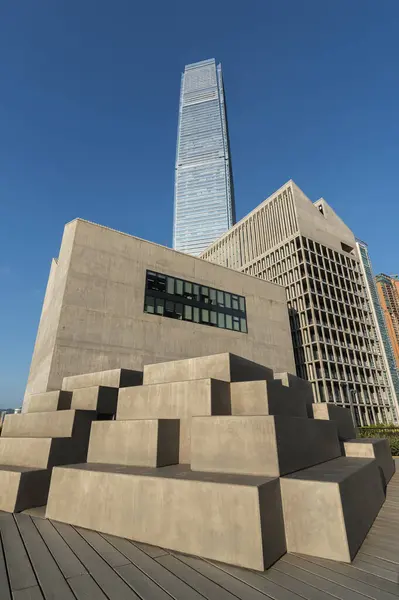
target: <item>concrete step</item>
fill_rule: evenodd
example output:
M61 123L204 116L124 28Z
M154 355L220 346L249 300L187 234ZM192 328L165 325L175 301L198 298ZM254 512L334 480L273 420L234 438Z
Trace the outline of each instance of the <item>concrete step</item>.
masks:
M97 421L92 424L87 462L92 463L122 464L120 465L159 467L179 463L179 419L144 419L142 420L118 421Z
M183 381L132 387L120 389L118 397L117 420L142 419L160 419L176 418L180 419L180 441L179 462L184 463L190 462L190 447L191 415L230 414L231 410L229 383L209 378L205 379Z
M269 380L273 380L273 371L270 369L261 365L229 353L223 353L214 355L167 362L148 365L144 365L144 376L143 381L144 385L208 378L212 378L228 382L233 381L247 381L263 379Z
M115 415L117 406L118 396L118 388L103 386L92 386L90 387L75 389L72 393L72 397L71 408L79 410L88 410L95 411L99 414L110 415Z
M191 429L191 468L195 471L201 471L248 474L270 476L279 476L323 462L333 459L342 455L335 424L330 421L318 421L310 419L278 415L276 416L237 416L193 417Z
M46 513L47 518L150 544L231 564L262 571L275 562L285 551L284 526L282 515L279 479L273 478L196 473L184 465L154 469L142 467L130 467L87 464L54 468Z
M52 391L31 395L28 400L28 407L26 412L32 413L33 412L49 412L61 410L67 410L71 408L72 392L57 390L59 391Z
M358 439L350 439L344 442L343 444L345 456L349 457L374 458L376 461L381 473L382 473L384 486L387 485L395 472L395 463L392 457L388 439L384 438L360 438Z
M344 562L351 562L355 556L384 502L384 492L378 467L375 459L368 459L340 457L329 462L280 478L286 535L287 551Z
M46 504L50 484L51 470L5 465L0 465L0 510L7 512L19 512L28 508L39 506Z
M65 377L63 378L62 389L65 390L72 391L76 389L95 386L103 386L119 388L130 386L141 385L143 382L143 373L140 371L125 369L114 369Z
M231 396L231 415L286 415L307 418L307 411L306 402L302 399L300 395L294 392L289 388L283 385L281 381L250 381L246 382L236 382L230 384Z
M337 426L339 439L343 441L344 440L352 439L356 437L356 431L352 419L350 410L343 407L340 407L332 403L313 403L312 406L313 418L318 419L331 420L335 422Z
M44 469L51 468L55 465L71 464L78 462L83 462L87 459L88 440L71 438L32 438L0 437L0 465L21 466Z
M2 430L2 437L15 437L36 438L47 437L56 438L79 437L81 436L89 438L91 422L96 418L96 413L92 411L62 410L63 411L36 413L10 414L5 417Z
M284 386L289 387L291 391L295 394L295 396L300 398L305 402L307 406L308 416L311 417L313 416L311 405L314 403L314 398L312 386L310 382L290 373L286 372L282 372L278 373L274 373L274 379L280 381Z

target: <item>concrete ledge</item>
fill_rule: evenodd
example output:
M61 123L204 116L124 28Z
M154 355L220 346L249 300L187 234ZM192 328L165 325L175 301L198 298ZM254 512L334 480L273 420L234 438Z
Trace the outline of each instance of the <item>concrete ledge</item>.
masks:
M348 440L356 437L356 431L354 427L350 410L343 407L340 407L332 403L312 403L313 418L316 419L331 420L335 422L337 426L338 434L340 440Z
M314 397L313 393L312 384L308 381L287 372L281 372L279 373L274 373L274 379L281 381L282 385L288 387L296 396L300 398L306 403L309 417L312 417L312 413L311 406L314 401Z
M118 394L118 389L113 387L101 386L92 386L90 387L75 389L72 393L71 409L96 411L98 414L115 415L117 406Z
M62 384L62 389L72 391L76 389L97 386L104 386L117 388L130 386L141 385L143 382L143 374L141 371L125 369L114 369L72 376L64 377Z
M306 402L296 393L287 387L282 385L281 381L250 381L246 382L236 382L230 384L231 396L231 415L286 415L307 418L307 413Z
M103 465L83 465L79 467L58 467L54 469L45 517L83 527L174 550L261 571L273 564L285 551L284 531L281 506L279 479L192 473L186 466L151 469Z
M323 464L280 478L287 546L287 551L349 563L354 558L385 499L380 474L376 461L372 459L348 458L342 457Z
M392 458L389 442L386 438L361 438L357 439L353 439L343 442L345 456L350 457L375 458L377 464L381 470L383 475L385 485L388 484L395 471L395 464Z
M180 440L179 463L186 463L190 461L191 419L191 415L230 414L231 410L229 383L208 378L199 380L175 382L132 387L119 390L117 414L117 420L141 419L176 418L180 419Z
M204 471L248 474L270 476L278 476L333 459L341 455L341 451L334 422L318 421L306 418L280 416L248 416L192 417L191 466L194 471Z
M63 411L36 413L10 414L6 416L3 424L2 437L42 437L61 438L70 437L73 435L85 435L89 436L91 421L96 417L95 412L88 411L62 410Z
M0 510L7 512L19 512L28 508L46 505L50 481L51 471L24 467L0 465Z
M229 353L224 353L194 358L147 365L144 366L144 374L143 381L144 385L209 378L213 378L228 382L233 381L246 381L264 379L273 380L273 371L268 368L251 361Z
M152 420L106 421L97 421L92 424L89 447L88 458L89 463L104 463L125 465L159 467L179 463L179 420L172 419Z
M26 412L32 413L35 412L48 412L62 410L67 410L71 408L72 393L67 391L51 391L43 393L31 395L28 400L28 407Z
M8 438L0 437L0 465L19 466L42 469L46 469L51 468L55 465L73 464L74 463L85 461L87 457L88 439L60 438L46 438L44 437L32 438L25 437L21 438L11 437Z

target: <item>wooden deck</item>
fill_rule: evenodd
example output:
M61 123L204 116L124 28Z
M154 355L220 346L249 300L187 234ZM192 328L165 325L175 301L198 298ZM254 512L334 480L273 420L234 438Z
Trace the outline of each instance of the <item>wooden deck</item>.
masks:
M138 598L144 600L200 600L204 598L211 600L264 600L270 598L277 600L318 600L322 599L363 600L367 598L378 600L392 600L399 598L399 471L393 478L388 488L386 502L352 565L293 555L286 555L264 574L215 563L79 528L47 520L27 514L14 514L0 513L0 600L121 600Z

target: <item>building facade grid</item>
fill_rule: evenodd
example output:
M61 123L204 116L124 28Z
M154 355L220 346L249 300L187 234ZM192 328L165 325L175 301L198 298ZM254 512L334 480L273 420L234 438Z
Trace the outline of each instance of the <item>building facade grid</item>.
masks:
M257 208L202 254L204 259L237 269L254 276L285 286L289 311L297 375L312 382L314 397L316 402L331 402L348 407L353 404L358 425L397 421L397 411L387 377L386 368L358 255L354 246L341 244L340 251L300 233L292 187L287 185ZM312 209L323 211L323 206L312 205Z

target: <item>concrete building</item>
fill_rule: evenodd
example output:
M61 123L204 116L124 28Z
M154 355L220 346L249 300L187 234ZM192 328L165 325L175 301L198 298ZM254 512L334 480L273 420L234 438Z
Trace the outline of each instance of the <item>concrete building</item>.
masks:
M179 118L175 178L175 195L173 247L177 250L197 255L204 250L235 223L234 191L224 90L221 65L211 59L187 65L182 75L179 114Z
M380 336L354 235L323 198L313 204L291 179L206 250L201 256L208 261L235 269L253 276L285 286L289 310L297 373L301 377L311 381L316 402L331 402L348 407L352 402L357 422L362 425L383 421L398 421L398 410L395 393L389 375Z
M118 368L142 370L144 364L229 352L268 366L278 372L294 372L295 368L284 288L167 248L91 223L77 219L66 225L58 260L53 260L46 292L25 395L24 412L28 395L60 389L63 377Z
M376 282L378 295L386 323L389 338L393 351L397 369L399 369L399 276L390 276L382 273L376 276Z

